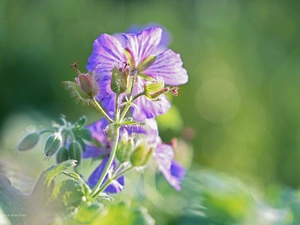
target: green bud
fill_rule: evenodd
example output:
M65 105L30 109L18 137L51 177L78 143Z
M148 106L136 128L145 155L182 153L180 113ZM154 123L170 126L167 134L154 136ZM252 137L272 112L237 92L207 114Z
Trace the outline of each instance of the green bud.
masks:
M17 147L17 150L21 151L25 151L29 150L33 148L38 144L39 140L39 134L35 132L30 134L29 134L26 136L24 138Z
M170 88L164 87L164 82L163 80L161 81L157 81L149 82L144 85L144 88L145 96L152 100L158 99L157 98L161 95L166 93L170 90L168 89Z
M129 69L127 68L127 64L123 67L125 68L118 68L115 66L112 71L111 86L112 91L116 93L116 94L120 94L125 92L127 90L128 82Z
M45 153L45 159L49 159L53 154L55 154L60 147L62 143L62 137L60 133L55 133L49 137L46 142L44 151Z
M69 158L69 156L68 149L64 147L63 147L59 149L56 156L56 160L57 164L61 163L68 160Z
M136 147L130 157L130 162L131 162L133 166L138 167L146 165L150 158L151 158L153 150L154 149L150 147L145 143L141 143Z
M72 141L74 142L70 143L69 148L69 153L70 159L72 159L77 160L77 164L76 166L80 165L82 157L82 148L80 144L76 141Z
M83 127L86 123L87 121L87 117L85 116L81 116L83 117L80 117L78 121L77 122L77 123L79 127Z
M96 81L94 77L94 75L84 74L80 73L76 79L75 80L78 85L82 90L85 94L91 98L95 97L98 93L98 86Z
M132 139L124 138L119 142L116 152L116 157L119 161L121 163L127 162L129 161L130 155L132 152L133 147L133 143Z
M91 129L86 128L82 128L80 131L82 139L89 141L91 141L93 139L92 134L90 130Z

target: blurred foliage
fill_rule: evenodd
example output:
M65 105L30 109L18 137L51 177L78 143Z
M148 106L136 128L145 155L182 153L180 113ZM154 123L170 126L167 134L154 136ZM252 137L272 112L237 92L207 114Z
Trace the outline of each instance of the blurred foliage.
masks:
M167 142L173 137L183 137L194 146L193 163L213 168L252 183L259 193L269 195L273 186L298 188L300 183L300 138L299 134L300 110L299 92L300 50L299 40L300 1L259 0L249 1L227 0L148 1L86 0L42 1L24 0L20 1L0 0L0 94L1 108L0 113L1 143L0 156L7 155L16 167L37 177L40 171L36 168L46 168L45 163L39 161L41 153L35 152L16 157L11 155L11 148L18 138L16 132L31 124L39 126L57 118L62 113L73 121L83 114L87 115L90 122L97 120L98 116L93 109L76 105L60 83L65 80L74 80L76 73L68 67L75 61L79 61L82 73L92 49L92 43L102 33L124 32L133 24L144 25L153 22L161 24L171 32L173 41L170 47L176 52L180 53L190 78L189 83L180 88L178 97L171 99L176 107L170 114L159 120L163 140ZM248 217L244 214L252 207L251 199L243 190L235 192L226 187L217 189L221 184L213 180L216 184L201 193L206 197L207 208L220 220L235 222ZM209 222L207 218L181 216L179 224L190 224L197 220L201 224L223 224ZM262 205L260 212L275 212L281 216L281 211ZM178 160L187 165L189 161L178 149ZM290 211L297 211L297 202L294 198L292 203L287 203ZM194 177L201 179L213 179L214 175L201 176L195 173ZM277 197L272 196L269 201L276 201ZM197 198L199 206L205 203ZM168 216L164 214L161 220L167 220ZM35 159L36 165L29 164ZM154 215L159 219L160 213ZM242 209L235 205L243 205ZM244 224L260 224L248 222ZM226 207L227 201L232 202Z

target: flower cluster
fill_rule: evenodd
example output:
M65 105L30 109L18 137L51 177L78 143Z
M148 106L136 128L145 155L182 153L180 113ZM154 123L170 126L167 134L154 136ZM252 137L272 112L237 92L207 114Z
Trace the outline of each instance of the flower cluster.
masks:
M120 171L128 166L135 167L144 167L151 158L165 178L176 190L180 190L180 184L186 171L179 163L174 160L174 151L172 145L163 143L159 136L157 124L154 118L159 115L167 112L171 106L164 93L169 93L177 95L177 86L186 83L188 79L187 72L182 66L180 55L167 48L167 46L161 47L162 28L151 28L137 33L133 33L113 36L106 34L102 34L95 40L92 53L88 60L87 69L94 74L98 87L98 93L95 98L110 115L119 119L120 124L113 124L106 117L88 126L95 141L86 145L86 149L83 153L83 158L102 157L102 161L89 178L88 181L91 186L96 186L100 184L105 191L113 193L121 191L124 185L124 177ZM115 137L111 132L113 125L120 126L120 136ZM127 124L124 118L131 108L131 118ZM114 157L115 152L111 153L115 141L119 146L116 150L116 157Z

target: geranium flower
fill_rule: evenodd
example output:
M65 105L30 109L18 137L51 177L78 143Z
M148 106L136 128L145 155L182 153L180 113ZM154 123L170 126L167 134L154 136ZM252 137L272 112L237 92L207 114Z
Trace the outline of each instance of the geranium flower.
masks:
M188 76L186 71L182 66L182 61L179 54L173 52L172 50L168 49L158 54L156 50L161 41L162 33L162 29L158 28L151 28L138 34L123 34L124 42L113 36L106 34L100 35L94 42L92 55L88 58L87 70L94 71L100 90L97 98L107 110L114 110L115 104L115 94L110 88L110 83L113 67L117 65L129 64L131 72L137 75L137 81L134 86L133 96L143 91L145 83L152 80L163 79L166 85L177 86L188 82ZM143 96L135 100L136 107L132 108L133 117L138 120L142 121L147 118L152 118L165 113L169 110L170 104L166 97L162 96L156 101L152 101Z
M162 143L161 139L158 135L157 124L154 119L149 119L151 120L146 120L147 127L142 129L139 127L125 127L121 128L120 132L121 136L126 133L130 135L135 135L135 139L139 141L142 139L146 140L151 146L155 148L153 155L154 162L156 163L159 170L164 176L169 183L177 190L180 190L180 184L184 176L186 171L179 163L174 160L174 152L171 145L166 144ZM104 131L109 123L106 118L104 118L87 127L91 130L91 131L94 138L100 142L101 146L97 145L86 145L86 150L83 154L83 158L91 158L95 157L104 156L104 157L99 165L91 175L88 180L90 185L95 186L99 179L107 163L111 149L112 144L107 132ZM124 178L123 176L119 178L105 189L106 192L114 193L119 192L123 189L124 183ZM118 164L115 160L110 170L111 174ZM108 178L106 176L105 180Z
M109 123L106 118L98 121L86 127L92 132L93 137L97 143L91 144L87 144L84 152L83 153L83 158L103 157L101 162L91 175L88 180L89 185L94 186L96 185L99 179L105 168L109 158L110 150L111 152L112 141L105 130ZM124 176L121 176L116 180L111 183L105 190L106 192L113 193L117 193L123 190L124 184ZM112 173L117 166L117 162L113 161L111 168L109 170L108 175L104 179L104 183Z

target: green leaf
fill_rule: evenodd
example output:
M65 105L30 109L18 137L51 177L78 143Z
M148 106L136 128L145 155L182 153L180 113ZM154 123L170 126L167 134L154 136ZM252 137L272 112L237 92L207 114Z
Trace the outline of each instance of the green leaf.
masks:
M63 162L57 165L54 165L46 170L42 179L44 179L44 184L48 187L50 186L53 179L60 173L67 169L67 168L76 166L76 160L70 160Z
M82 201L83 195L84 197L83 190L81 183L75 180L68 179L63 181L57 185L56 186L53 191L50 200L50 202L54 201L57 203L55 204L60 203L64 206L71 206L78 207Z
M148 210L145 208L140 207L138 208L134 208L136 209L132 210L132 216L133 220L132 225L153 225L155 224L155 220L148 214Z
M84 202L79 208L77 214L73 215L75 216L73 217L76 222L85 223L90 223L99 215L101 210L104 207L100 204L98 203Z

